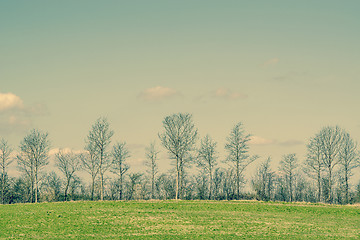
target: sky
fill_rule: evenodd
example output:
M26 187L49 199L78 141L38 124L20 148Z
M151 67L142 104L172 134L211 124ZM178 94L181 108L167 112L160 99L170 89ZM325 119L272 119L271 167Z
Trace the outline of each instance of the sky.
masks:
M160 146L157 133L162 132L162 121L166 115L181 112L191 113L201 138L208 134L218 143L219 161L225 158L224 141L236 123L242 122L246 132L253 135L249 153L261 155L258 163L271 155L275 167L284 154L296 153L300 161L304 160L308 140L323 127L337 124L348 131L356 141L360 141L360 93L360 30L359 13L360 1L353 0L343 1L322 0L316 1L157 1L83 1L35 1L0 1L0 136L8 140L16 151L21 140L32 127L48 131L52 149L65 148L80 150L84 148L84 142L92 124L101 116L107 117L115 134L111 142L126 141L132 155L128 161L134 172L143 169L145 146L155 139L161 152L159 161L160 169L166 170L171 167L165 149ZM254 172L256 163L248 167Z

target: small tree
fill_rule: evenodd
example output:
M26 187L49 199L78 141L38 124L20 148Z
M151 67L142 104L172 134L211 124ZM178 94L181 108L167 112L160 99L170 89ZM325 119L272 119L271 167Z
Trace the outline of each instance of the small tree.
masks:
M155 183L157 193L160 199L164 200L165 199L172 199L175 197L176 193L176 185L173 177L169 174L161 174L156 180L156 185Z
M14 181L12 185L11 192L11 202L14 203L23 203L27 202L31 199L30 194L31 194L30 183L27 178L27 176L23 177L22 176L20 177L14 178Z
M166 117L163 121L163 126L165 131L159 135L162 144L168 151L171 156L171 158L175 160L176 170L176 192L175 199L182 198L183 194L183 186L184 166L187 159L191 159L188 155L193 149L196 140L197 134L197 129L196 129L192 119L192 115L187 113L178 113Z
M334 184L333 181L333 172L335 167L339 162L339 154L341 150L343 143L343 130L338 126L333 127L325 127L318 133L320 147L321 149L323 163L327 172L327 181L328 179L327 188L328 186L327 193L327 203L331 203L333 199L333 194L332 189Z
M12 149L8 144L6 140L2 138L0 141L0 167L2 172L1 173L1 201L3 205L5 202L5 194L7 182L7 177L8 179L7 172L7 167L14 161L10 158L11 152L12 154Z
M151 143L150 142L150 146L146 148L146 158L145 165L149 168L148 173L150 174L151 178L151 198L154 199L155 197L155 179L157 172L158 174L157 156L159 152L156 148L155 145L155 141Z
M214 170L213 179L213 198L219 200L224 199L225 194L224 188L222 188L224 179L225 179L225 174L226 174L224 170L219 168L217 168Z
M96 149L92 143L88 143L86 147L85 148L86 152L82 154L79 155L81 163L83 169L90 174L91 178L91 200L94 200L95 183L97 175L98 175L99 171L99 164L100 164L98 156L96 152Z
M275 179L275 173L271 170L270 166L271 158L269 157L268 156L267 160L262 163L261 164L257 169L256 173L253 180L252 181L252 186L255 191L258 198L260 200L268 201L271 200L271 196Z
M92 127L88 135L87 139L88 145L93 147L96 154L99 159L99 163L100 185L100 200L103 200L104 196L104 175L110 166L111 162L108 156L107 148L111 142L111 138L114 133L111 129L110 131L110 126L106 118L101 118L97 119L95 123Z
M316 180L317 188L317 201L321 202L322 188L322 175L324 168L322 149L319 135L316 135L316 136L310 139L310 142L307 146L307 154L306 159L304 165L304 172L310 177Z
M45 191L48 194L42 194L43 199L45 198L46 201L58 201L59 199L60 194L62 185L62 181L60 177L53 171L48 174L47 174L42 183L42 187ZM46 195L48 196L43 196Z
M243 126L241 122L240 122L234 126L234 127L231 131L229 137L227 137L227 142L225 148L228 152L228 156L226 161L234 164L236 177L235 179L236 183L236 191L237 199L241 198L240 197L240 186L242 175L242 173L249 164L256 160L259 156L254 156L250 157L248 154L248 143L250 140L250 134L245 134L245 131L243 130Z
M198 150L198 166L202 168L206 173L208 176L208 191L209 193L208 198L211 199L212 197L213 187L213 172L214 168L217 164L216 162L217 158L217 154L216 147L217 143L213 141L209 135L206 135L201 141L200 147Z
M352 170L358 167L359 167L359 153L357 150L357 145L351 137L349 133L344 133L343 138L343 145L341 149L339 154L340 158L340 162L339 162L341 167L340 172L342 180L343 179L345 187L344 191L345 193L345 204L349 203L349 181L353 173Z
M72 151L67 153L63 150L59 150L59 152L55 154L56 164L56 165L65 176L66 180L65 188L64 193L64 200L67 201L68 191L70 185L72 180L74 180L75 174L80 168L80 160L79 155L72 152Z
M113 147L112 154L113 158L112 167L113 165L112 172L119 176L118 182L119 180L119 199L122 200L123 196L124 174L128 171L129 167L125 162L126 159L130 157L130 156L129 152L126 147L126 142L121 142L123 143L116 143Z
M128 187L128 199L131 200L136 199L136 200L140 199L141 186L142 178L143 174L139 173L133 173L129 175L130 181Z
M39 202L38 201L38 193L39 175L43 167L48 164L48 154L50 146L50 142L48 139L48 133L39 131L41 130L33 129L25 137L20 144L20 152L17 156L18 163L20 170L24 172L29 178L31 182L31 202L33 202L33 194L35 203Z
M285 178L285 181L287 185L287 191L289 195L289 199L291 203L293 200L293 188L295 176L295 170L298 166L296 154L294 153L290 154L288 154L283 156L283 158L280 163L280 170L283 174Z

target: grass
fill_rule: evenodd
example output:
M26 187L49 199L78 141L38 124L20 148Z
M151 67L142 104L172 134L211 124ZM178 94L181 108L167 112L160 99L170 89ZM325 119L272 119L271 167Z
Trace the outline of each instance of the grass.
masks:
M139 239L356 239L360 238L360 206L347 206L316 204L286 203L271 203L251 201L106 201L102 202L77 202L55 203L0 205L0 239Z

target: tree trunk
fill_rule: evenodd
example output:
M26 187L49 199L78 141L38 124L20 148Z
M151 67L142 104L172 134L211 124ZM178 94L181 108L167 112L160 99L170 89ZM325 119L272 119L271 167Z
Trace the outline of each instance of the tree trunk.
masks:
M94 194L95 180L95 176L92 176L92 180L91 191L91 199L93 202L94 198Z
M289 186L290 198L290 202L294 201L293 200L292 193L292 175L290 171L289 178Z
M329 168L329 176L328 183L329 187L328 185L329 190L328 193L328 197L327 201L328 203L332 203L332 171L331 166L327 167Z
M348 170L346 166L345 168L345 186L346 184L345 189L345 196L346 204L350 203L349 202L349 198L348 196L349 190L348 175Z
M266 193L267 200L271 200L271 175L267 175L267 195Z
M180 176L179 180L180 184L179 189L179 199L183 199L184 197L184 183L183 168L183 163L181 158L180 165Z
M152 179L151 194L151 198L154 199L154 188L155 174L154 167L152 167Z
M123 173L121 173L120 176L120 185L119 188L120 186L119 200L122 200L123 188Z
M31 184L29 185L31 185L30 194L30 202L33 203L34 201L34 179L32 175L30 180Z
M30 197L30 202L33 203L34 201L34 184L35 186L34 181L35 178L34 173L34 169L33 162L31 162L30 177L31 190L30 193L31 194Z
M100 170L100 179L101 177L100 181L101 179L100 188L100 200L103 201L104 190L103 181L103 174Z
M321 174L320 170L321 171L319 167L318 172L318 177L317 175L318 179L317 177L318 183L318 202L322 201L321 200Z
M239 167L239 162L237 159L236 166L236 178L237 194L237 200L239 200L240 196L240 175L239 177L240 171Z
M3 175L2 184L1 194L2 200L2 204L4 204L4 186L5 182L4 184L5 180L4 182L4 177Z
M100 170L99 168L100 176L101 179L99 180L101 181L100 186L100 200L103 201L104 194L104 190L103 173L103 162L104 156L103 149L101 149L100 152Z
M37 170L35 173L35 203L39 202L38 201L38 185Z
M67 201L67 197L68 189L70 182L69 178L67 181L67 183L65 189L64 198L65 196L65 201Z
M5 183L5 163L3 163L4 167L3 165L2 180L2 187L1 192L2 204L4 204L4 199L5 201L4 197Z
M209 176L209 200L211 200L212 196L212 170L213 169L209 168L210 169Z
M177 158L176 166L177 170L176 183L176 188L175 197L176 201L178 199L179 189L179 180L180 174L179 163L179 159Z

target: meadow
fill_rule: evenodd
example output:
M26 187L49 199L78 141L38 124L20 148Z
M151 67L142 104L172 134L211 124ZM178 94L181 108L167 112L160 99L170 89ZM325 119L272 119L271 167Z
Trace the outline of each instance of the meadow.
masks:
M163 201L152 201L119 201L71 202L0 205L0 239L358 239L360 235L360 206L348 206L316 204L245 201L177 201L173 200Z

